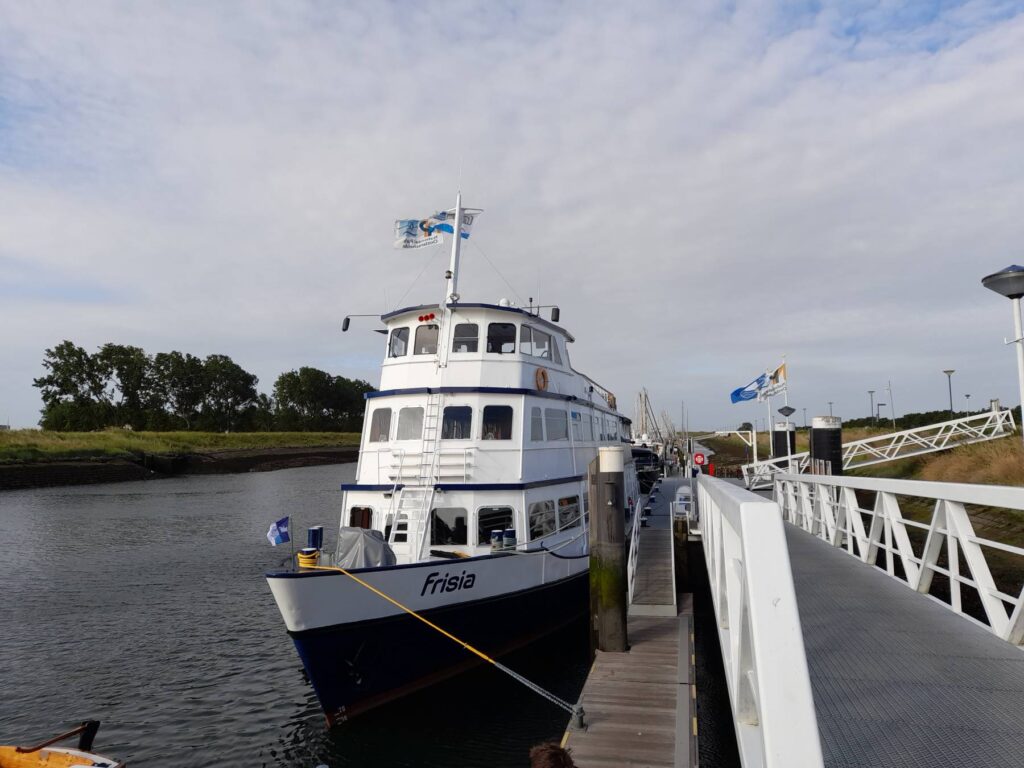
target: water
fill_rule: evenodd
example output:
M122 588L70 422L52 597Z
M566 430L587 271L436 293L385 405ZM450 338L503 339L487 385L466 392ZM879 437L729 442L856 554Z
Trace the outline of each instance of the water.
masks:
M526 766L529 746L561 735L568 719L561 711L490 667L482 667L329 731L262 575L290 554L290 549L269 546L264 534L272 521L290 513L299 547L307 525L323 524L331 546L340 504L339 483L353 479L355 464L237 475L197 476L155 481L0 493L0 582L4 590L0 611L0 743L35 742L87 717L102 720L96 750L138 766L432 766ZM589 666L585 625L572 627L509 658L507 664L566 699L576 700Z

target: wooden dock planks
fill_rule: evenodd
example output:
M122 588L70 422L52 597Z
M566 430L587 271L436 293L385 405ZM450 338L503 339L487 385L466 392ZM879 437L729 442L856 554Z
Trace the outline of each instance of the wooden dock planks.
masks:
M598 653L582 693L582 704L586 713L586 729L568 731L566 743L580 768L640 766L661 767L690 766L689 757L696 758L695 743L691 745L692 723L692 677L691 673L692 601L684 600L683 613L676 617L631 616L628 620L630 650L626 653ZM681 754L684 762L677 762L677 751Z

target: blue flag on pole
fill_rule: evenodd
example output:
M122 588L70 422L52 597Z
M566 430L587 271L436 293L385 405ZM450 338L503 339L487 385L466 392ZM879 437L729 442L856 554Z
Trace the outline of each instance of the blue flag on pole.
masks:
M759 393L767 384L768 374L763 374L744 387L739 388L731 392L731 401L733 404L756 399Z
M287 516L272 524L268 530L267 537L271 544L276 546L290 541L289 528L290 518Z

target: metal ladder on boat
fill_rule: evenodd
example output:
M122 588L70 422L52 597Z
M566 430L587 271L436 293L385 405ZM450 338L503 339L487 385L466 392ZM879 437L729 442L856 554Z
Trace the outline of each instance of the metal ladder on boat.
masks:
M395 521L389 537L389 544L402 543L398 536L404 536L410 562L414 562L423 556L429 533L429 514L434 498L440 452L440 419L443 394L430 393L424 412L422 447L420 455L416 484L406 485L398 490L398 498L395 507Z

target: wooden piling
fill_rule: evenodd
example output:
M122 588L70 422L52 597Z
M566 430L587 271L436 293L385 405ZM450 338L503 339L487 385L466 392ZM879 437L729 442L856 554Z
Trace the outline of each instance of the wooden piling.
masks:
M588 476L590 492L590 589L592 632L596 648L602 651L623 652L628 651L627 620L627 586L624 520L624 484L622 448L601 448L599 457L590 463Z

